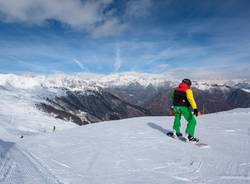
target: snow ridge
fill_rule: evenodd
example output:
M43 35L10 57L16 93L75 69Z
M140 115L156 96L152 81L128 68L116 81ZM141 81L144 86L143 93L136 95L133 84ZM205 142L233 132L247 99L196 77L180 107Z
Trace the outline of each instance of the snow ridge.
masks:
M5 74L0 74L0 86L7 88L11 87L21 89L47 88L64 88L72 90L79 90L83 91L89 89L98 90L97 86L98 87L117 87L128 86L132 84L136 84L145 87L151 86L156 87L160 87L165 85L174 86L178 85L180 81L168 79L164 75L156 74L150 74L131 72L125 72L127 73L122 73L107 75L87 74L69 75L63 74L65 75L54 74L56 75L27 75ZM193 87L203 90L208 90L215 87L222 87L227 88L227 86L232 87L244 88L246 90L250 90L250 80L244 79L246 80L205 80L193 81Z

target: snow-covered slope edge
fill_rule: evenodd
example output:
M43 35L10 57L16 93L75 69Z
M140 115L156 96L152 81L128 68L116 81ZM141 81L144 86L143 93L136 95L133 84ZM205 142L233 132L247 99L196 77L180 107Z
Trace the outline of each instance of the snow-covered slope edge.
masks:
M0 128L12 135L16 137L28 135L32 134L36 134L50 132L52 131L54 124L58 130L68 128L75 127L76 125L59 119L55 119L55 118L47 114L42 112L37 109L35 104L42 101L44 96L48 97L52 97L56 95L60 95L59 91L55 89L45 90L40 88L28 89L17 89L12 86L5 86L5 88L0 88L0 97L1 95L0 102Z
M250 126L249 122L250 114L250 109L236 109L236 110L214 114L205 115L197 118L198 122L196 135L204 142L211 146L207 149L202 149L194 145L175 140L170 138L165 135L166 131L171 130L173 117L153 117L135 118L117 121L86 125L87 126L65 130L51 134L46 134L39 136L26 137L15 145L10 145L13 143L0 143L1 145L9 148L8 155L8 159L4 161L5 165L2 167L5 172L6 166L11 172L7 173L8 179L1 175L3 183L10 181L13 183L34 183L36 178L38 183L72 183L76 184L87 183L99 184L100 183L107 184L114 183L119 184L136 183L157 184L180 183L207 183L218 184L229 183L246 184L250 182ZM182 132L186 125L183 121ZM10 166L15 164L15 168Z

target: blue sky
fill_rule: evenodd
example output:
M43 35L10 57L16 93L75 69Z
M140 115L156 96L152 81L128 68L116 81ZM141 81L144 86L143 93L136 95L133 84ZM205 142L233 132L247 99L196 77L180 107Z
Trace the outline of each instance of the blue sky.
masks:
M225 1L217 0L158 0L98 0L76 0L72 1L64 0L0 0L0 73L40 73L44 74L57 73L73 73L87 72L105 74L132 71L141 72L170 74L176 77L187 77L201 79L211 79L250 78L250 2L246 0L229 0Z

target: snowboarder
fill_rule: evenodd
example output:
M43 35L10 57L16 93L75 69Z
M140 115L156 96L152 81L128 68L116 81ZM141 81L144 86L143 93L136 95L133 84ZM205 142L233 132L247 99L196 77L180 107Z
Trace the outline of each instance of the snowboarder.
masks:
M55 124L53 127L53 132L55 132L56 128Z
M170 132L169 134L175 135L178 137L182 137L182 132L181 134L180 129L181 123L180 122L182 114L184 117L188 122L187 127L185 132L187 135L188 140L194 142L198 142L199 140L198 138L194 137L195 128L196 124L196 120L194 116L198 116L198 112L197 105L193 96L193 92L190 88L191 84L192 84L190 79L183 79L183 80L175 90L173 96L173 106L172 106L175 118L174 117L174 122L173 126L174 132ZM190 107L191 106L193 110L193 114Z

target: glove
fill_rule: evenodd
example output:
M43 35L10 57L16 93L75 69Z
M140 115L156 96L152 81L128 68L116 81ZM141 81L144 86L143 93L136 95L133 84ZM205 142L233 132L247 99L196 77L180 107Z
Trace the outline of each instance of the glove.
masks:
M198 109L194 109L193 112L194 110L194 114L197 118L198 114Z

